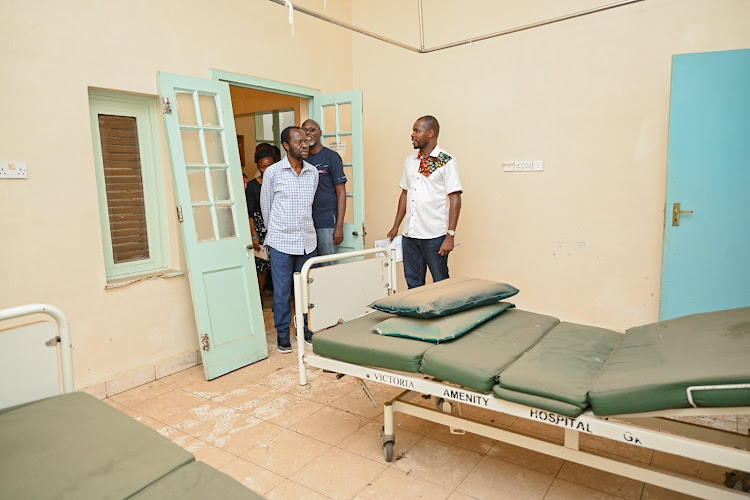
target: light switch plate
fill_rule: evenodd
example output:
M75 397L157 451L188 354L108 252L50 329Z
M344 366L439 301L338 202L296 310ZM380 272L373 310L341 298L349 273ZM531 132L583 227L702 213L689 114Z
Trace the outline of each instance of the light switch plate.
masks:
M27 170L26 163L21 163L17 162L13 163L5 162L0 162L0 179L21 178L27 178Z
M544 164L543 160L534 160L532 170L535 171L543 171L544 169Z
M514 171L515 163L514 161L504 161L502 164L503 170L506 172L512 172Z

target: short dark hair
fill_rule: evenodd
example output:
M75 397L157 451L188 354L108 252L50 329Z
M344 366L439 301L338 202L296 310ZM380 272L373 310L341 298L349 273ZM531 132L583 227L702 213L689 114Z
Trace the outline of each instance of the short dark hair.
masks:
M255 153L254 157L255 161L255 163L258 163L262 158L269 157L274 158L274 151L271 149L263 149Z
M435 131L436 138L439 135L440 127L438 120L434 116L430 115L426 115L421 117L416 121L424 121L427 126L428 126L428 130L431 129Z
M290 136L291 130L292 130L296 129L301 131L304 133L303 129L301 127L297 126L289 126L284 129L281 134L281 142L284 143L284 142L289 143L290 141Z
M257 144L255 151L256 151L256 153L263 151L270 150L274 147L271 144L264 142Z
M281 152L279 147L275 145L274 144L273 149L274 159L280 159L281 157Z

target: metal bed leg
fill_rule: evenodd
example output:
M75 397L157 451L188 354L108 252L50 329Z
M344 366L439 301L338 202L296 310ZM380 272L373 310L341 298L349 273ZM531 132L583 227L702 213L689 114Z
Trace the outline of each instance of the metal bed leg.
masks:
M387 462L393 461L393 450L395 442L394 427L394 416L393 401L385 402L384 409L384 422L382 438L382 442L384 457Z
M579 450L579 439L580 435L578 431L571 429L566 428L564 436L564 447L574 450Z

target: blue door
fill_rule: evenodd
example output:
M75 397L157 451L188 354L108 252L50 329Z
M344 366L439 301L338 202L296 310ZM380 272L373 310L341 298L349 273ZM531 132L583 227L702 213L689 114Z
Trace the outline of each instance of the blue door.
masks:
M750 306L750 49L729 51L676 55L673 60L669 138L666 218L661 297L661 320L689 314L745 306Z

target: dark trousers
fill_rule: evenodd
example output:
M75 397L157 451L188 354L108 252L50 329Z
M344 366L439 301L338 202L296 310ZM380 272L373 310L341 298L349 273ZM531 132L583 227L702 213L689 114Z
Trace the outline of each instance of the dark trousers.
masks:
M271 260L271 272L273 283L273 295L274 299L273 308L274 321L277 332L277 341L279 345L290 345L290 326L292 315L292 309L290 301L293 284L293 273L301 271L303 265L309 258L317 256L317 250L305 255L290 255L269 247ZM305 338L310 339L312 335L307 326L307 314L304 314L304 330Z
M426 271L429 267L433 282L437 282L449 278L448 261L448 256L441 256L438 252L445 238L445 235L439 237L430 239L421 239L411 238L404 236L402 240L402 244L404 273L408 288L413 288L425 285Z

